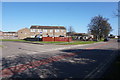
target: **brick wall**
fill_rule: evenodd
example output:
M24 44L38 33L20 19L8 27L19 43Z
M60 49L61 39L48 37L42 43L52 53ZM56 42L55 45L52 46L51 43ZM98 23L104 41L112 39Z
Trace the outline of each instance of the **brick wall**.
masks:
M61 41L68 42L72 41L72 38L71 37L67 38L69 37L44 37L43 36L42 41Z

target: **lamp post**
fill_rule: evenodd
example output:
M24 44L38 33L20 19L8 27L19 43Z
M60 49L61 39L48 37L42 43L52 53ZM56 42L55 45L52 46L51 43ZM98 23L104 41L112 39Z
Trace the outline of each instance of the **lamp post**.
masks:
M55 29L53 29L53 34L54 40L55 42Z

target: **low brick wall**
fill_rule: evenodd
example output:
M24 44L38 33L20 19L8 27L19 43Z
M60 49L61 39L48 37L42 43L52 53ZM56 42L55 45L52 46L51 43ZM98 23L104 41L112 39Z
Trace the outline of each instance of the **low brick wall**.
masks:
M44 37L43 36L42 41L61 41L68 42L72 41L72 38L71 37L67 38L69 37Z
M42 41L54 41L54 37L42 37Z

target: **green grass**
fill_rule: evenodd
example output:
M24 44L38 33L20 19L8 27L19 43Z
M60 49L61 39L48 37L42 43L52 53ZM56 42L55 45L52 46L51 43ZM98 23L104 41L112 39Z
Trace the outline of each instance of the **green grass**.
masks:
M0 45L0 47L5 47L2 45Z
M49 41L35 41L32 43L52 43L50 44L59 43L67 43L65 42L61 42L57 41L53 42Z
M64 43L66 42L54 41L56 42L46 41L29 41L18 39L0 39L2 41L18 41L23 42L27 42L40 43Z
M0 39L0 40L5 41L15 41L26 42L39 43L53 44L64 45L73 45L86 44L96 43L96 41L77 41L67 42L57 41L53 42L55 41L51 42L52 41L29 41L18 39ZM97 42L101 42L99 41L97 41ZM100 40L102 41L104 40Z
M2 41L24 41L26 40L14 39L0 39Z
M89 44L96 43L96 41L72 41L74 42L69 42L61 44L62 45L74 45L85 44ZM100 42L99 40L98 42Z

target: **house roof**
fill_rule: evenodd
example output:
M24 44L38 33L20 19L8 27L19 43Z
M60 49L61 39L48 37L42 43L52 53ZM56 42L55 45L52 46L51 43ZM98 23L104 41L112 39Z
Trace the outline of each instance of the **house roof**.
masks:
M16 32L2 32L5 33L18 33Z
M63 26L31 26L30 29L67 29Z

